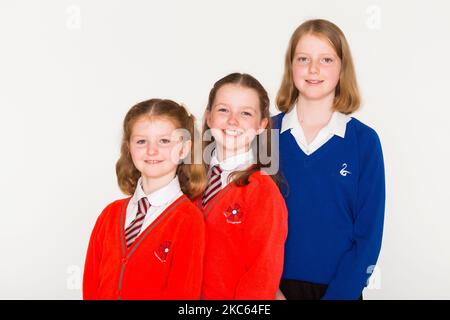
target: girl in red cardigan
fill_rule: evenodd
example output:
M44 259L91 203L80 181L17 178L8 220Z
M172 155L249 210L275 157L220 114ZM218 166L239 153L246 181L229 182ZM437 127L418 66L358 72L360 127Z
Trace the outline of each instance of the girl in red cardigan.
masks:
M287 211L283 198L268 171L273 163L263 162L262 156L270 154L270 137L265 144L260 139L270 133L269 99L265 90L257 80L248 74L233 73L216 82L210 93L208 104L205 114L204 139L208 139L206 135L211 134L211 142L203 144L205 161L209 164L208 185L202 197L196 200L198 207L202 209L205 217L206 231L205 259L202 292L202 299L274 299L283 270L284 244L287 233ZM261 154L264 147L267 153Z
M197 197L203 190L206 183L206 176L202 165L191 164L189 158L194 155L194 144L190 138L194 136L194 117L189 114L185 108L170 100L152 99L138 104L131 108L125 118L123 126L124 131L121 149L121 155L116 165L118 183L122 191L132 197L115 201L107 206L98 218L91 236L86 258L83 283L83 299L199 299L201 290L205 233L202 213L187 199Z

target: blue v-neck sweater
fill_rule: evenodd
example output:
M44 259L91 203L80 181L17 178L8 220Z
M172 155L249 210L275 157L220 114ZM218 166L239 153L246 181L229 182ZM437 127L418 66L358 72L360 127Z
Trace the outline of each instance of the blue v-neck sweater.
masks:
M376 263L381 246L385 204L385 187L384 166L381 146L378 136L374 130L353 117L346 125L345 139L335 135L315 152L308 156L299 147L289 129L280 135L279 144L280 170L288 185L282 189L288 209L288 235L285 247L285 255L283 279L293 279L329 285L323 299L357 299L361 294ZM280 129L284 112L272 118L274 129Z

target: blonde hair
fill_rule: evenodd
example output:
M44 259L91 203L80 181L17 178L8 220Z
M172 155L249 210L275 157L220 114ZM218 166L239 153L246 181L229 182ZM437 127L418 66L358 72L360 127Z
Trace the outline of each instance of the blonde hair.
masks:
M348 43L342 30L331 22L326 20L317 19L315 20L309 20L300 25L291 36L285 57L284 75L276 98L276 103L279 110L283 112L289 112L298 97L299 93L293 82L292 65L296 47L299 41L303 36L308 34L327 39L333 47L341 61L341 68L339 81L335 90L335 97L333 105L334 110L347 114L351 114L360 108L360 98L353 61Z
M132 131L134 124L143 117L160 117L172 122L176 129L181 128L188 130L190 134L190 139L192 144L190 152L185 159L191 158L195 156L196 152L201 152L201 147L196 146L194 137L199 136L195 124L195 118L187 111L185 107L171 100L157 99L151 99L137 104L130 109L126 115L123 124L123 134L121 146L121 154L119 159L116 164L116 171L119 187L126 195L132 195L136 188L138 179L142 175L137 169L134 164L131 157L129 145ZM191 199L195 198L203 192L206 186L206 173L202 164L195 164L193 160L188 163L183 162L177 166L177 173L182 191Z

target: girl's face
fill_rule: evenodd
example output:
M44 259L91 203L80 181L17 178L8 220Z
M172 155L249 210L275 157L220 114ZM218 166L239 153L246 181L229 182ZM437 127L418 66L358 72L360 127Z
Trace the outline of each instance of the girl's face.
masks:
M261 133L268 123L268 118L261 119L260 103L258 95L254 89L248 88L235 84L226 84L219 88L210 111L207 111L206 116L207 123L216 142L220 158L225 159L229 156L245 152L249 150L251 143L257 134Z
M137 120L133 126L129 143L129 147L132 160L136 168L140 171L143 178L150 179L167 179L167 184L174 177L180 160L184 158L189 153L191 141L182 141L183 134L175 128L174 124L170 121L161 117L151 118L143 117Z
M334 49L327 39L308 34L301 37L296 46L294 57L292 63L293 79L295 87L299 90L300 97L310 100L321 100L335 96L335 89L339 81L341 66L341 62Z

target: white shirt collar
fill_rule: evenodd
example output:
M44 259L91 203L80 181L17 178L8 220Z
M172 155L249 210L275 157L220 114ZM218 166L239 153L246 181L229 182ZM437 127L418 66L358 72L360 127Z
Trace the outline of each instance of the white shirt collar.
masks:
M221 162L217 159L216 149L213 150L211 158L210 167L219 164L222 170L227 171L231 171L242 170L247 168L254 163L254 157L252 148L250 148L249 151L230 157L226 159Z
M153 192L147 195L145 193L143 189L141 183L143 177L139 178L135 192L131 200L133 203L137 203L141 198L146 197L151 205L152 206L163 206L172 201L176 197L182 193L177 174L168 184Z
M330 120L326 126L322 129L324 132L344 138L345 137L346 127L347 124L352 118L338 111L334 111ZM298 120L297 115L297 104L295 104L293 108L283 117L280 134L287 130L292 129L296 129L293 131L303 131Z

